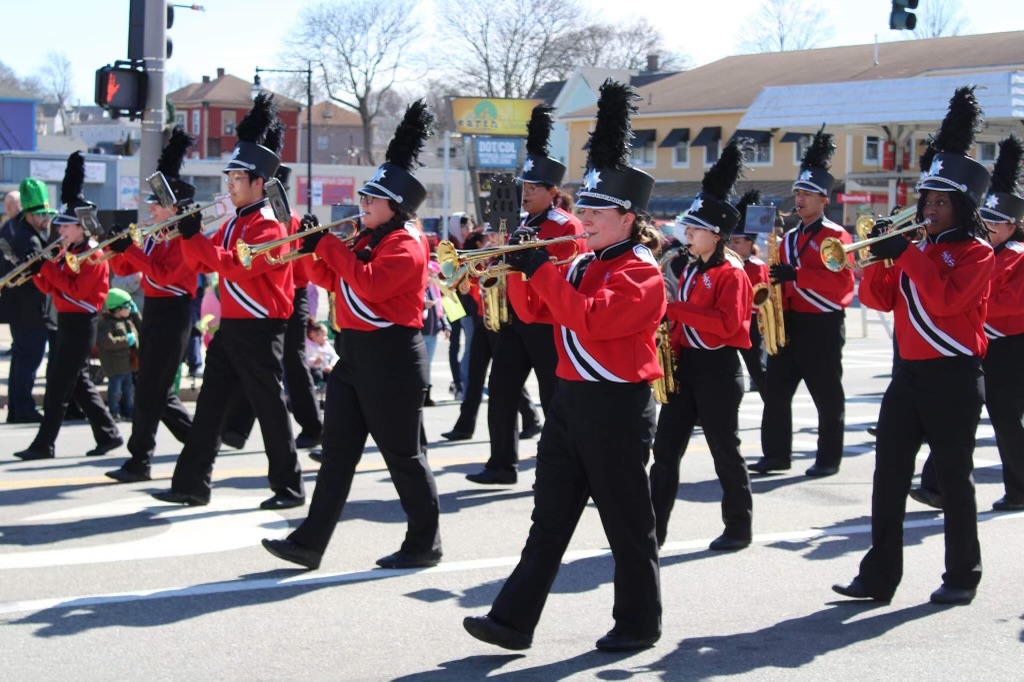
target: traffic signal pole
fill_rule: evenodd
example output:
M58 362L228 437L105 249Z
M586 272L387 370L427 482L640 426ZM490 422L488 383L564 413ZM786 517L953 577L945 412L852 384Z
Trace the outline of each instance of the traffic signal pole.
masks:
M141 123L141 137L139 155L139 181L140 199L148 193L145 179L156 171L157 163L163 147L163 133L165 121L165 67L167 55L167 0L146 0L146 19L143 44L145 67L148 77L148 86L144 112Z

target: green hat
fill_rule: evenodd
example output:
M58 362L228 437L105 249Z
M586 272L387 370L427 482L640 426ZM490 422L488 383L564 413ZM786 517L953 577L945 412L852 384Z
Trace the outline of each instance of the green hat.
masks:
M46 185L43 181L33 178L25 178L20 182L19 190L24 213L35 214L43 213L48 214L56 214L55 210L51 209L49 202L49 193Z
M104 310L111 311L130 304L132 300L130 295L122 289L118 288L110 288L105 301Z

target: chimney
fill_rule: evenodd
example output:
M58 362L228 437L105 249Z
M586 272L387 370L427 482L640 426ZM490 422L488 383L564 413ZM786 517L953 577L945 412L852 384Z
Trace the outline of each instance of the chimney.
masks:
M210 77L206 75L205 74L202 78L202 83L209 83L210 81Z
M225 75L225 70L223 67L219 67L216 69L217 77L218 79L223 78Z
M647 65L646 72L657 72L659 69L659 56L656 54L647 54Z

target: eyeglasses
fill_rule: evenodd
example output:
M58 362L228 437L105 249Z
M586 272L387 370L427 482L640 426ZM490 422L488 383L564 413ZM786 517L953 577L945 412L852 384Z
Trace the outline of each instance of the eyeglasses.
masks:
M376 198L376 197L369 195L361 194L359 200L359 204L362 206L367 207L373 204Z

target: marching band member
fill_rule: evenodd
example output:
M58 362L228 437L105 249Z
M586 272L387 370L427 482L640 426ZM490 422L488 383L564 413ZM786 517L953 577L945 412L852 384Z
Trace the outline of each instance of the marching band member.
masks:
M551 325L544 323L527 324L510 310L510 320L500 328L488 386L488 423L490 439L490 457L482 471L467 475L466 479L479 484L514 484L517 480L518 444L517 413L524 385L532 367L538 380L541 405L546 414L556 386L555 368L558 362ZM552 107L542 104L534 108L528 127L527 158L520 175L523 189L522 206L527 215L524 225L535 238L548 239L582 232L579 219L568 212L555 206L566 167L548 155L549 138L553 124ZM552 246L551 254L561 259L570 258L575 248L569 243Z
M988 232L977 209L990 180L988 170L967 155L979 124L981 113L971 87L957 90L934 143L937 150L928 176L920 183L917 220L928 220L926 239L917 245L898 235L871 245L872 256L894 260L894 267L873 265L865 269L860 291L861 301L870 308L893 312L899 359L881 404L877 430L876 459L872 499L872 545L852 583L832 586L842 596L890 601L901 581L903 565L903 520L917 453L923 441L930 445L945 502L945 568L942 585L929 599L940 604L966 604L972 601L982 574L972 460L984 391L982 361L988 345L984 329L989 288L995 260L991 246L981 238ZM874 229L877 234L886 224L880 220Z
M782 283L788 344L767 360L766 385L761 432L763 457L747 468L761 474L790 469L792 457L792 400L800 380L804 381L818 412L818 440L815 464L805 472L812 477L830 476L838 473L842 457L845 416L845 397L842 384L842 351L845 341L845 308L853 301L854 275L849 268L837 273L829 271L819 256L820 245L827 237L837 237L847 244L853 241L845 229L824 217L834 179L829 170L835 147L833 135L824 133L824 126L816 134L801 163L801 172L793 187L795 207L801 223L783 236L780 250L782 262L769 267L772 284Z
M87 452L87 456L103 455L124 444L117 427L92 381L87 368L87 360L96 342L98 313L104 304L109 287L109 269L101 251L82 262L78 273L73 272L62 258L36 261L33 267L35 285L42 293L51 295L58 315L56 335L50 350L46 373L43 420L33 441L28 448L13 455L23 460L55 458L54 445L60 430L68 404L72 398L79 404L90 424L97 446ZM84 198L82 191L85 179L85 160L80 152L74 152L68 159L61 189L62 210L51 222L57 227L66 253L81 253L89 249L89 235L76 213L77 208L95 210L95 206Z
M761 195L760 190L749 190L741 198L736 207L740 215L739 219L727 245L742 259L744 270L752 287L769 283L769 269L767 264L755 254L757 234L745 232L746 208L750 205L760 205ZM763 400L765 396L766 377L761 344L762 340L757 321L757 306L753 305L750 327L750 348L739 350L752 383Z
M136 246L125 231L121 239L112 243L109 248L121 254L110 262L112 269L121 276L141 271L146 311L140 332L140 355L136 383L136 398L132 421L132 431L127 447L131 457L118 469L105 474L120 483L150 480L158 426L161 420L179 442L185 443L192 424L192 418L174 391L175 378L183 361L191 329L190 306L196 294L197 274L182 256L182 240L176 239L158 242L150 234L141 247ZM152 224L168 220L193 201L196 187L180 179L180 170L188 149L195 141L180 127L175 127L157 165L157 170L162 172L175 196L176 205L165 208L159 203L156 195L150 194L146 199Z
M465 618L464 627L477 639L509 649L527 649L564 553L589 498L595 501L615 559L613 629L595 644L601 650L634 650L652 646L661 636L661 606L655 522L646 470L655 413L650 382L661 376L653 335L665 311L665 291L659 266L650 249L658 245L658 238L643 216L655 182L651 176L628 165L633 89L608 79L601 88L596 127L590 138L588 168L577 206L592 252L579 256L565 274L551 264L546 249L529 249L508 254L507 262L530 278L528 285L510 276L509 298L525 321L538 320L555 325L559 382L538 447L533 522L520 561L485 616ZM517 242L526 232L517 230L513 237Z
M275 175L281 160L274 152L261 144L277 116L271 97L260 92L251 110L237 127L239 141L225 169L229 195L237 213L210 238L199 234L203 221L197 212L181 221L178 228L185 242L182 247L186 260L219 274L221 323L207 351L206 369L190 432L176 465L170 489L153 494L159 501L204 506L210 500L212 468L220 445L220 430L228 404L237 391L244 391L253 405L261 428L269 462L268 479L274 495L261 503L261 509L281 509L305 505L303 485L281 382L283 338L287 321L292 312L292 283L290 266L276 267L260 257L248 270L239 262L236 252L236 241L257 244L282 238L286 229L275 219L264 194L264 184Z
M680 464L696 423L700 420L723 492L722 511L725 531L709 545L711 550L728 551L746 548L752 539L752 497L749 477L739 446L738 411L745 389L737 350L750 348L752 288L740 260L725 252L726 240L739 222L739 211L726 201L742 171L743 151L735 140L725 148L716 164L704 175L701 192L681 220L687 227L687 241L692 262L680 264L679 283L672 302L667 305L667 318L673 323L672 346L678 357L676 382L679 389L660 410L650 479L659 547L665 543L669 518L678 492Z
M424 296L428 277L429 243L413 223L415 212L426 197L426 189L411 172L435 119L422 101L415 102L408 109L387 150L386 161L359 191L364 233L352 248L324 232L311 233L303 239L302 250L320 259L309 268L312 281L336 294L336 316L341 330L335 340L339 358L328 378L321 465L307 519L285 539L263 540L264 547L276 557L314 569L318 567L343 510L369 434L373 437L386 463L408 521L405 539L398 551L375 562L383 568L411 568L437 565L442 555L436 485L426 457L422 410L427 388L426 348L421 335ZM311 216L306 216L304 230L316 225Z

